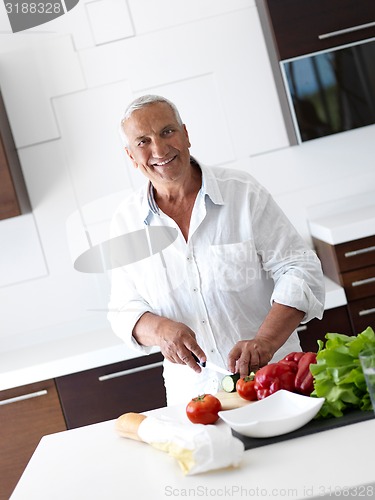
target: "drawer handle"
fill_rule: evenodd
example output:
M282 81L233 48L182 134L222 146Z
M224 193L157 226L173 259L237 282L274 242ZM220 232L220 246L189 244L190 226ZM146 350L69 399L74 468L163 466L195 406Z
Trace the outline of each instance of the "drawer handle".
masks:
M369 315L375 313L375 308L369 308L371 309L363 310L359 311L359 316L364 316Z
M43 390L39 391L23 395L3 400L0 401L0 405L3 405L15 403L21 401L30 399L42 396L47 394L49 392L46 390Z
M364 285L375 282L375 277L370 277L372 278L369 278L352 282L352 286L355 287Z
M163 365L162 361L143 366L133 368L117 372L116 372L98 377L99 382L110 380L111 379L120 377L147 370L155 368Z
M360 255L374 251L375 251L375 246L370 246L372 247L368 247L357 250L346 252L344 255L345 258L349 258L355 256Z
M375 21L367 23L359 25L358 25L343 29L319 35L318 36L318 40L322 40L349 33L357 31L375 26Z
M305 325L301 325L303 326L300 326L296 329L297 333L302 332L307 330L307 326Z

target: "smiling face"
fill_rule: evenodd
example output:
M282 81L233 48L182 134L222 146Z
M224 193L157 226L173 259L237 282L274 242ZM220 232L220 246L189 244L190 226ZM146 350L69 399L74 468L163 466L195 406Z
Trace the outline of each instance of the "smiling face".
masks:
M129 118L124 121L123 128L129 144L125 149L135 168L139 169L152 183L155 187L182 181L190 168L190 155L189 151L190 145L188 134L185 125L179 124L173 110L166 102L155 102L133 112Z

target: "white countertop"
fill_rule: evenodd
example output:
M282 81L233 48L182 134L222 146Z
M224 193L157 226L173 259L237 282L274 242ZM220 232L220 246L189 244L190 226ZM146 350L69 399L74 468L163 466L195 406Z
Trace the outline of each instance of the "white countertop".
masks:
M140 352L127 348L123 342L108 328L47 342L34 344L26 347L5 351L0 351L0 391L70 374L141 356ZM338 285L326 277L326 310L341 306L347 303L346 297L343 288ZM158 348L152 351L157 352Z
M138 357L142 355L140 352L130 349L108 328L79 335L72 336L48 342L39 343L20 349L0 352L0 390L3 390L49 379Z
M308 222L310 230L312 236L333 245L367 237L374 235L375 231L375 211L374 194L371 192L333 202L309 208L310 213Z
M309 498L373 498L375 493L375 473L373 463L373 447L368 437L375 435L375 419L335 429L256 448L245 452L242 462L238 468L224 469L193 476L184 476L174 458L144 443L121 438L116 434L113 420L43 437L11 497L11 500L68 500L105 500L123 500L127 498L162 500L169 498L203 498L264 499L287 498L295 500Z

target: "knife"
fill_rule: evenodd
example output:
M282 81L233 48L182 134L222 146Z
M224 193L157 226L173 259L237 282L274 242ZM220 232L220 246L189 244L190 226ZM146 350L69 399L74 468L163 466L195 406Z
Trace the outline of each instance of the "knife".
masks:
M222 374L225 375L233 375L233 373L209 361L203 362L203 364L193 352L192 355L195 360L200 366L204 368L206 367L212 370Z

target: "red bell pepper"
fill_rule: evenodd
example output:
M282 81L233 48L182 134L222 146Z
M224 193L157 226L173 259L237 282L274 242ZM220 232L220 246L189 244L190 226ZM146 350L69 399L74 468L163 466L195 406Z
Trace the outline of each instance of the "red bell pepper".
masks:
M316 357L316 353L312 352L305 352L298 362L298 368L297 373L295 377L295 386L296 392L301 394L310 396L314 389L314 381L313 376L310 370L310 365L317 363Z
M295 388L295 383L296 367L295 363L286 362L282 363L278 362L269 364L259 369L255 375L255 382L254 386L256 390L258 400L263 399L268 396L281 389L283 389L294 392Z
M297 351L299 352L292 352L285 356L281 361L293 361L297 363L298 365L298 363L301 358L305 353L301 351Z

